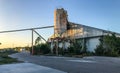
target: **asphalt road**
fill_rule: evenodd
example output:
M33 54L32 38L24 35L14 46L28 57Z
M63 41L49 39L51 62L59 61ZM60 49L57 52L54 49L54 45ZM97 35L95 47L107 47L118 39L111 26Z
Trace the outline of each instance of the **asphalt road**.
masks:
M11 57L18 58L20 60L27 62L33 63L35 64L44 66L49 67L60 70L70 73L120 73L120 58L106 57L101 57L95 56L80 58L64 57L48 56L33 56L26 52L21 52L23 53L19 53L11 55L10 55Z

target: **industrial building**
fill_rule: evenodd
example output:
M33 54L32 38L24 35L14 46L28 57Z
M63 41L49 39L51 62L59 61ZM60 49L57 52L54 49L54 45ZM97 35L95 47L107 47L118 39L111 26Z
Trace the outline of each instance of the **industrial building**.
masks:
M94 48L95 49L98 44L99 46L100 41L99 43L99 38L105 35L115 33L115 34L118 38L120 35L119 33L117 33L110 31L101 29L88 26L81 24L79 24L68 21L68 18L67 11L62 8L58 8L60 9L56 9L54 12L54 33L48 40L49 43L50 41L51 47L52 50L56 45L57 43L57 47L67 49L69 46L70 48L71 42L72 41L79 41L83 48L84 48L85 45L87 49L87 51L94 52Z

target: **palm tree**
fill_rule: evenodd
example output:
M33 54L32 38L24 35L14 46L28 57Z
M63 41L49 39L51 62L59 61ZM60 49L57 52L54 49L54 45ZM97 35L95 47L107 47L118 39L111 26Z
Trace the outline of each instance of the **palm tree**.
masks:
M35 45L38 45L40 43L41 39L42 38L38 37L37 38L35 41Z

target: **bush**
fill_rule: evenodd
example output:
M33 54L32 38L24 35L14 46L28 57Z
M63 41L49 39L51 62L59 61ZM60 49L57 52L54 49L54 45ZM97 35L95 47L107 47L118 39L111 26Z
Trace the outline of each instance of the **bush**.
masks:
M58 54L63 55L64 55L64 49L62 48L58 48Z
M68 54L72 55L75 54L75 48L72 46L71 45L68 49Z
M42 54L46 54L50 53L50 48L48 44L40 44L38 45L33 47L34 50L33 51L34 53L32 54L37 55ZM31 51L32 51L32 50L31 49Z
M119 42L120 44L120 38L115 36L115 34L112 34L112 36L108 35L104 36L98 40L100 40L100 43L95 50L96 55L105 56L119 56L120 55L119 50L120 52L119 46L120 48Z
M104 49L102 45L100 45L96 47L98 48L95 49L95 54L100 56L104 55L105 47Z

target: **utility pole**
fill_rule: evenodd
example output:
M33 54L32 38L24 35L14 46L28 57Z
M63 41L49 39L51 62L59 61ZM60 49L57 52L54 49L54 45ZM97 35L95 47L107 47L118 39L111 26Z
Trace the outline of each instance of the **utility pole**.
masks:
M32 47L32 56L34 53L33 42L33 28L32 30L32 45L31 43Z

